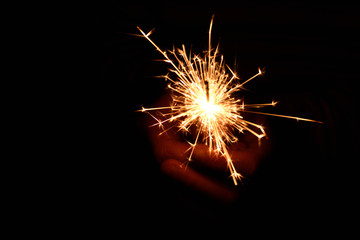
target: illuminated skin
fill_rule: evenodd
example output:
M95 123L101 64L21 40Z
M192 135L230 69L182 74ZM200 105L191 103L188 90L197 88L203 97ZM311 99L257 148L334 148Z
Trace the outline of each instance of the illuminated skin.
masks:
M259 144L262 138L267 136L263 125L248 121L241 115L243 112L290 118L299 120L317 122L313 120L289 116L259 112L248 110L254 108L260 108L268 106L275 106L277 102L257 104L247 104L241 99L235 98L235 93L244 89L243 86L250 81L262 74L261 69L257 74L239 84L239 79L234 71L229 68L223 61L223 56L218 53L218 45L214 51L211 46L211 34L213 21L212 17L209 30L209 48L207 52L204 56L187 54L183 44L181 48L170 51L162 51L149 37L153 30L146 34L138 27L141 33L163 56L165 61L171 65L169 74L164 76L165 80L169 82L168 87L171 91L172 102L169 106L153 108L142 108L141 112L146 112L156 120L156 125L162 128L165 122L177 122L171 128L175 126L184 132L192 134L195 138L193 143L189 142L189 152L188 162L192 160L194 150L199 142L205 143L208 146L209 152L214 152L223 156L226 161L230 174L235 185L244 177L236 169L229 153L228 146L238 141L236 134L246 131L257 137ZM161 109L165 111L160 120L148 111L160 111ZM169 59L168 52L172 55L173 60ZM169 130L169 128L164 130L161 134Z

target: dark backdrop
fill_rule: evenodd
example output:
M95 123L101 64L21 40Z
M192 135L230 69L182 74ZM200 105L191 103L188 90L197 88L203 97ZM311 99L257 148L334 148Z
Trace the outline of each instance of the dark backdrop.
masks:
M116 228L124 222L136 225L155 224L154 231L169 224L181 231L191 226L195 228L201 223L221 225L231 221L239 232L245 229L244 224L255 226L273 226L275 231L288 227L306 230L318 229L320 223L340 224L338 214L351 213L357 175L353 168L358 151L358 122L356 98L356 85L359 79L358 66L358 55L359 9L355 3L286 1L220 1L216 3L209 1L160 1L123 3L125 1L104 1L97 6L97 14L93 26L100 55L97 60L101 73L93 82L94 115L96 130L94 147L101 156L89 162L91 172L84 184L91 185L92 210L89 214L105 220L107 227ZM247 183L245 196L231 205L224 205L185 187L162 174L154 158L141 121L142 114L137 112L141 105L150 106L164 92L165 86L164 80L152 77L165 74L168 67L165 63L154 61L161 58L152 45L144 39L130 35L138 32L136 25L147 31L155 28L152 38L163 50L184 44L194 52L201 52L207 48L208 28L212 14L215 14L213 29L213 44L220 43L220 50L229 66L235 67L240 77L244 79L256 73L258 67L265 68L267 74L248 85L251 97L259 102L281 100L274 112L316 119L324 121L322 125L268 117L274 136L273 151L254 177Z

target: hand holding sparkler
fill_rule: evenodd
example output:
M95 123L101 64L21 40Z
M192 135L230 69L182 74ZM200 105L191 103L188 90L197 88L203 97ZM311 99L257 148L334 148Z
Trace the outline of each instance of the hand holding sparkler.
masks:
M161 170L167 175L192 188L221 201L228 202L235 200L239 193L238 189L235 190L226 184L222 183L224 179L222 175L228 175L227 161L224 156L213 151L209 151L209 147L204 144L198 143L194 149L192 157L193 161L189 164L188 160L190 148L188 143L176 128L176 123L165 122L160 129L157 125L146 129L153 147L154 153L156 158L161 165ZM271 143L269 139L262 141L261 146L259 146L258 138L251 134L243 134L239 136L239 141L231 145L228 151L235 167L246 178L254 174L261 162L266 157L269 152ZM171 101L171 97L165 96L155 105L163 106L167 104ZM147 118L147 126L152 125L158 122L152 118ZM208 169L212 172L220 175L219 179L210 174L202 173ZM257 116L257 121L265 122L263 117ZM164 132L162 128L170 130Z

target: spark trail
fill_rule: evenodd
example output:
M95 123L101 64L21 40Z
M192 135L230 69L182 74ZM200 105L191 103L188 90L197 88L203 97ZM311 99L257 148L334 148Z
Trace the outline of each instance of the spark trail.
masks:
M267 135L263 126L245 119L241 114L244 112L282 117L313 122L319 122L314 120L290 116L259 112L248 110L255 108L260 108L268 106L275 106L277 102L257 104L247 104L242 100L235 97L235 93L244 89L243 86L262 74L261 69L253 76L239 84L239 79L233 70L224 63L223 56L219 54L219 46L213 49L211 43L211 35L214 15L212 17L209 29L209 40L207 52L203 55L187 54L184 44L181 48L165 51L161 50L149 37L153 31L146 33L139 27L137 27L141 33L139 36L145 37L163 57L165 62L171 65L169 72L164 78L169 82L168 87L171 91L172 103L168 106L153 108L142 108L141 112L147 112L158 122L154 125L162 126L166 122L176 122L176 126L181 130L188 133L191 132L189 128L195 129L195 138L194 143L190 143L190 152L188 160L191 161L194 150L199 142L205 143L209 147L209 151L214 151L223 156L226 160L230 175L235 185L244 177L236 170L228 150L229 145L238 141L236 134L245 132L246 131L256 136L260 140ZM157 118L150 112L164 110L169 111L163 115L164 119Z

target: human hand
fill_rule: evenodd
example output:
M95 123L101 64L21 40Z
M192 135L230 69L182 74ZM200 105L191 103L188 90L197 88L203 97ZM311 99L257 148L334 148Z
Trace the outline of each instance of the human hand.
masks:
M154 126L148 128L149 137L153 146L154 154L161 166L161 170L166 174L192 188L223 202L232 202L239 196L239 189L229 185L209 174L204 174L203 170L209 169L213 172L230 174L228 169L226 160L221 154L210 151L208 146L202 143L198 143L194 149L191 163L188 159L190 152L190 146L179 133L177 128L171 128L175 123L165 122L162 127ZM268 139L262 139L260 147L258 137L246 132L239 136L239 141L229 146L228 150L234 165L238 172L247 178L254 174L260 163L268 153L270 148L270 144ZM166 106L172 100L168 98L163 98L158 104L161 106ZM150 118L147 125L152 125L157 122ZM264 122L263 118L257 120Z

